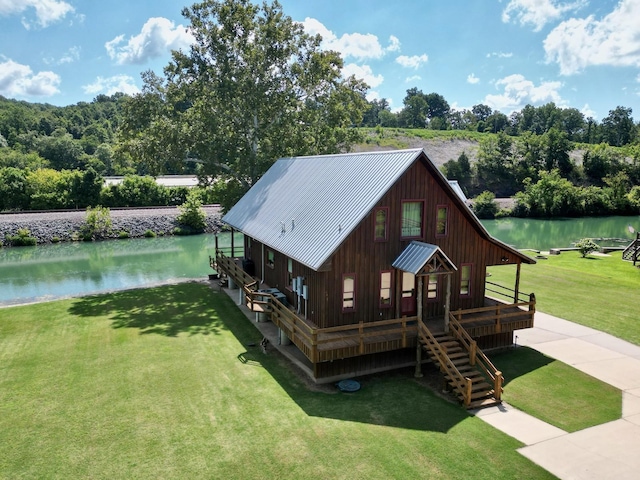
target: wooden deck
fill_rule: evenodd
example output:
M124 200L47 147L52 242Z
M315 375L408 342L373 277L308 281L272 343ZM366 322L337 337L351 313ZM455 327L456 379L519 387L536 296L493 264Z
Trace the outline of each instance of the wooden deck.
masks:
M249 309L263 314L284 332L287 336L313 364L414 347L418 344L418 317L406 317L327 328L320 328L312 322L299 315L270 294L258 291L258 282L246 273L234 260L221 254L216 256L214 269L222 271L239 287L244 290L244 300ZM532 327L535 310L535 298L532 294L528 299L520 299L515 303L507 303L494 298L486 298L484 307L450 312L450 322L455 321L464 327L470 337L477 337L515 331L513 330ZM426 320L424 324L434 333L444 333L446 327L444 318Z

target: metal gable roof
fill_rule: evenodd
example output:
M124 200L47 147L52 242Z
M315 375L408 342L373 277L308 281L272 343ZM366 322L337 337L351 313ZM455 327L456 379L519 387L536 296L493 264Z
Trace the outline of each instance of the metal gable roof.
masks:
M266 245L315 270L320 268L395 182L423 153L422 149L284 158L277 161L263 176L222 219L227 224Z
M457 268L437 245L416 241L412 241L403 251L393 263L392 266L400 270L417 275L432 258L437 255L446 263L449 270L457 271Z

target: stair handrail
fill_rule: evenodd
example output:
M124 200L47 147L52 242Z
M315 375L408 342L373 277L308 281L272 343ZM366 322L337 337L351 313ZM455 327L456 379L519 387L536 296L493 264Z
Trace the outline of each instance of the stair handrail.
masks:
M494 384L494 397L500 402L503 391L503 387L504 379L501 371L498 370L484 353L477 345L477 343L468 333L452 313L450 313L449 326L450 330L469 354L471 365L478 365L482 371Z
M463 376L446 352L435 338L424 322L418 318L418 332L424 345L432 352L433 356L437 359L440 366L451 378L455 380L453 384L456 389L463 397L463 403L465 407L469 407L471 400L471 388L472 382L470 378Z

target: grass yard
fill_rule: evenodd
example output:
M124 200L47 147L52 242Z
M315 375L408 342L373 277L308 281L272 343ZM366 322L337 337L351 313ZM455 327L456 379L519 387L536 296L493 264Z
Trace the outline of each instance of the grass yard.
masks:
M505 377L505 387L504 400L519 409L568 432L572 432L619 419L622 412L622 395L620 390L563 363L548 357L533 349L526 347L520 347L491 355L491 360L502 372Z
M539 260L536 265L522 265L520 288L522 292L535 292L538 310L561 318L606 332L640 346L640 312L638 305L640 286L640 269L634 268L632 264L621 260L621 252L615 252L608 256L591 255L586 258L581 258L578 252L570 251ZM492 276L491 281L504 285L513 285L515 274L515 266L506 266L492 267L488 269Z
M262 354L257 347L247 346L261 337L227 296L200 284L182 284L25 306L0 309L0 478L150 478L338 478L457 478L554 478L515 451L522 444L440 398L412 378L411 372L365 379L360 392L342 395L331 390L308 389L277 354Z

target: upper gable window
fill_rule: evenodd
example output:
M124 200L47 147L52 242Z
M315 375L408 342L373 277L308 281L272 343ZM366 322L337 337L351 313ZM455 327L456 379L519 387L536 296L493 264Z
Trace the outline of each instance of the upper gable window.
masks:
M388 207L384 207L375 209L375 222L374 241L386 241L388 228L387 229L388 211L389 211Z
M446 236L448 232L448 207L441 205L437 207L437 213L436 236Z
M404 238L421 238L423 230L423 201L403 201L402 206L401 237Z

